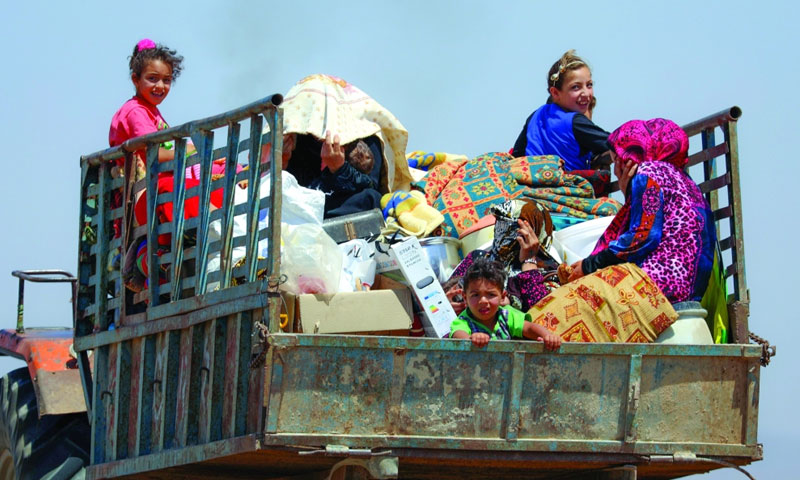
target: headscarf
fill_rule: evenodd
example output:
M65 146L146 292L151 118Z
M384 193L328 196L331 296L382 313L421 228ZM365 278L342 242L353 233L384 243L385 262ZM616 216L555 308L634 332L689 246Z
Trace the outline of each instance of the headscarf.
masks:
M630 160L637 164L650 161L661 161L669 163L680 169L684 168L688 161L687 153L689 146L689 140L682 128L670 120L659 118L655 118L647 121L635 120L627 122L615 130L609 137L608 141L618 156L625 161Z

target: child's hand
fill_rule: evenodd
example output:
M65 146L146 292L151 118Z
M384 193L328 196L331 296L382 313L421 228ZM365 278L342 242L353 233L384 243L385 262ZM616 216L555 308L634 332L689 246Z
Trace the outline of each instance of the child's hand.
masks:
M480 348L485 347L489 342L490 338L489 334L478 332L470 334L470 340L472 341L473 345Z
M537 338L538 341L544 342L545 348L549 350L556 350L560 347L561 343L561 338L557 335L552 333L548 333L544 335Z

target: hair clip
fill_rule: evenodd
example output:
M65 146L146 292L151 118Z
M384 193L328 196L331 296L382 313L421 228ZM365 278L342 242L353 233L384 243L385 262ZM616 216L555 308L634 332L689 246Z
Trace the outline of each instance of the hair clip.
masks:
M137 43L137 47L139 51L155 48L156 48L156 46L155 42L150 39L146 38L141 40Z

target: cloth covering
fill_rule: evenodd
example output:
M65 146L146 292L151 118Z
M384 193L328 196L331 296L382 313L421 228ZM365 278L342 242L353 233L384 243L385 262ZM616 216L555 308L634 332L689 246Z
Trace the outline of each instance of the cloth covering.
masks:
M382 173L381 183L389 190L409 189L411 178L405 154L408 138L408 131L393 114L358 88L342 79L330 75L314 74L302 79L288 91L282 104L284 115L284 133L310 134L323 140L327 131L338 134L343 145L375 134L382 142L386 168Z
M565 213L576 217L588 219L616 214L621 204L610 198L595 198L592 186L584 178L564 172L560 165L559 157L552 155L519 157L515 158L506 153L488 153L469 160L446 162L434 167L423 180L414 183L413 187L424 191L429 204L438 209L444 215L443 230L445 235L458 236L489 212L491 206L510 199L521 198L535 199L552 212Z
M565 341L574 342L612 342L643 343L652 342L677 319L677 313L655 283L638 267L630 262L599 270L554 290L528 310L533 322L542 325Z

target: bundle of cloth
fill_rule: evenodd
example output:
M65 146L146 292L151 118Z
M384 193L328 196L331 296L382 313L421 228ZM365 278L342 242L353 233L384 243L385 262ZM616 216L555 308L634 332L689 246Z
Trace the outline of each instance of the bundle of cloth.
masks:
M412 179L409 171L405 153L408 140L408 132L402 124L391 112L354 85L338 77L324 74L314 74L301 79L287 93L282 104L284 115L284 134L310 135L322 141L328 131L339 136L342 146L356 141L374 136L380 140L382 157L374 159L378 165L385 164L380 170L380 191L408 190ZM302 185L302 179L295 174Z
M444 214L443 235L457 236L474 225L479 219L487 214L490 207L511 199L522 198L534 199L544 205L551 212L563 213L580 218L591 219L602 216L615 215L621 206L617 201L607 197L595 198L592 186L585 178L562 171L559 157L551 155L519 157L515 158L506 153L488 153L472 159L443 162L433 167L423 179L411 185L423 191L428 203Z

